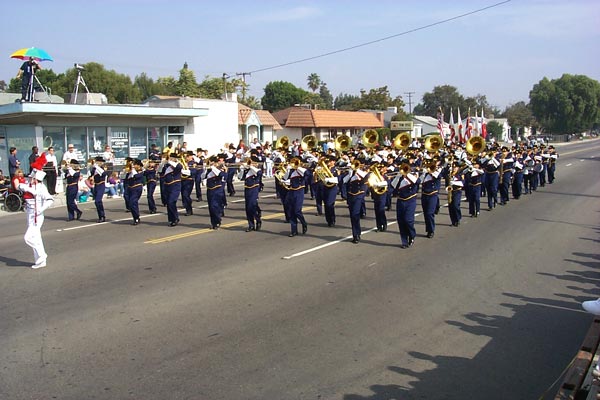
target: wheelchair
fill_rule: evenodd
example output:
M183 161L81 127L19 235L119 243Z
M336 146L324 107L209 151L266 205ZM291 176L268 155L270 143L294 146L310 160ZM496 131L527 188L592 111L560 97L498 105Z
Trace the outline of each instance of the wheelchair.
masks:
M0 195L4 202L4 210L11 212L15 212L23 210L24 202L25 204L23 194L21 191L10 188L1 189Z

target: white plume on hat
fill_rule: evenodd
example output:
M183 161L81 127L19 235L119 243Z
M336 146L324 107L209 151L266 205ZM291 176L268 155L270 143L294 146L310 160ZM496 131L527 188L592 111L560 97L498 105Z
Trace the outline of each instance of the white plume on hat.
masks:
M47 174L43 171L39 170L35 172L35 179L39 181L43 181L46 175Z

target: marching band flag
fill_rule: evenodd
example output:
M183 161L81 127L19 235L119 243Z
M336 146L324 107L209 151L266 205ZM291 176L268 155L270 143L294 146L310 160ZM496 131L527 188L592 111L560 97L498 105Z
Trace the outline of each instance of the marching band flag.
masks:
M437 128L441 136L444 137L443 128L443 114L441 106L439 108L438 115L438 119Z
M480 125L477 113L477 108L476 110L475 119L475 123L474 136L480 136Z
M454 143L455 141L455 137L456 133L455 130L455 126L452 109L451 107L450 118L449 126L450 130L450 141Z
M469 106L468 112L468 116L466 120L466 124L465 135L465 140L467 140L471 138L472 133L472 129L470 112L470 108Z
M484 110L482 106L482 113L481 118L482 120L481 135L484 139L487 137L487 128L486 123L484 117Z
M460 114L460 108L458 108L458 133L459 143L464 143L465 141L463 134L463 129L462 120Z

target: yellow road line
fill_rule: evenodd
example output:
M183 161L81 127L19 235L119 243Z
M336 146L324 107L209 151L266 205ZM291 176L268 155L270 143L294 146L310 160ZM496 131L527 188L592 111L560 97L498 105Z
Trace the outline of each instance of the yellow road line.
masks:
M169 236L161 238L151 239L144 242L146 244L158 244L186 238L206 233L213 232L213 230L208 228L203 228L205 229L200 229ZM219 229L223 229L246 225L248 221L244 220L221 225ZM277 213L273 214L270 214L262 217L262 220L266 220L279 218L284 217L284 213ZM307 212L315 209L317 207L305 207L302 212Z

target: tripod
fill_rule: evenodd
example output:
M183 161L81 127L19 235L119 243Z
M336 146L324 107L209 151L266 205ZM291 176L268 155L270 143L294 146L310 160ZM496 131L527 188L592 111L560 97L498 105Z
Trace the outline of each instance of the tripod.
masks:
M76 67L78 71L78 75L76 81L74 89L74 95L71 101L72 104L75 104L77 101L78 91L80 83L85 89L88 95L90 92L86 83L81 73L82 71L82 67L78 67L76 63Z
M25 101L30 102L35 101L35 83L37 82L38 86L46 95L46 96L51 104L52 100L45 87L41 83L37 77L35 73L35 68L31 68L31 74L29 79Z

